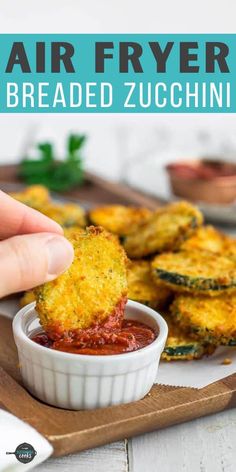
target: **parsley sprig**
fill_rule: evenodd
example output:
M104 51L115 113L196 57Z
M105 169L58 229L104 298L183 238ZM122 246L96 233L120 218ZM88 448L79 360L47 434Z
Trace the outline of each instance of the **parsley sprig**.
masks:
M35 159L28 157L23 158L20 164L19 175L27 185L37 184L41 184L53 191L62 192L70 189L77 185L82 185L84 176L83 163L81 155L81 150L87 137L83 135L70 134L67 140L66 147L66 155L64 160L60 161L56 158L53 145L47 142L38 144L37 147L39 153L39 157Z

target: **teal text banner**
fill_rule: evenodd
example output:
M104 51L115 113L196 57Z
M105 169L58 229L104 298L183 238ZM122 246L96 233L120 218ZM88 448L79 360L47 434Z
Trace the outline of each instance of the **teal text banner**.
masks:
M236 34L69 34L1 34L0 39L0 113L236 113Z

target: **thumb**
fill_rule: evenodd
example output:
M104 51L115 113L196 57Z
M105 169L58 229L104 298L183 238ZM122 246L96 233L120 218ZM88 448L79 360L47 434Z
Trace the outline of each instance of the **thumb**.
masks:
M32 234L16 236L0 242L0 297L20 291L29 289L48 281L52 280L67 269L73 261L74 254L72 245L64 237L50 233L40 233L38 234Z

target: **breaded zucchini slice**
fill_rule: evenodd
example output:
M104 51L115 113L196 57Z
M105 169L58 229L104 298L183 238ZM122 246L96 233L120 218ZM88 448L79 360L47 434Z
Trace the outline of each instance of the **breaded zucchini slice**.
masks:
M127 274L128 288L128 298L135 301L145 304L154 308L161 308L165 306L170 299L171 294L170 290L163 286L159 287L155 284L152 278L151 270L151 266L149 261L141 260L135 261L129 261L128 266Z
M222 295L214 298L207 296L193 296L185 294L177 296L171 307L172 316L175 317L182 328L193 335L204 339L206 342L210 342L216 345L236 345L236 294L232 295Z
M210 251L216 253L224 254L226 247L226 245L229 239L227 236L220 232L212 226L208 225L209 226L204 226L197 229L193 236L184 242L181 246L181 250L205 250Z
M166 286L178 291L190 291L196 293L208 294L214 296L224 293L236 291L236 263L228 258L208 251L196 251L181 251L174 253L167 253L156 256L152 262L153 276L158 283L163 282Z
M209 251L223 255L225 255L236 259L236 240L222 233L212 226L209 225L198 228L192 237L185 241L181 246L180 250L196 250L196 249Z
M62 336L75 335L78 330L87 328L106 321L110 316L114 316L115 319L123 314L124 308L127 298L126 257L124 250L115 237L107 232L103 228L92 226L83 231L67 234L68 238L73 245L75 255L74 260L70 268L55 280L45 284L36 289L36 309L43 327L54 339Z
M227 238L225 242L224 251L224 252L227 256L228 257L236 263L236 240L232 238L228 237L225 238Z
M53 204L47 205L41 210L43 214L47 216L55 221L65 228L73 226L77 226L84 227L86 226L86 219L85 212L83 208L77 204L71 203L65 204Z
M104 227L107 230L119 236L127 235L135 231L138 225L142 224L148 220L152 214L152 213L149 209L140 207L131 207L119 205L110 205L106 206L100 207L94 209L89 212L89 218L92 224Z
M216 348L212 345L206 344L204 340L194 339L194 337L187 333L176 323L174 323L171 316L165 314L164 317L168 325L168 336L164 350L160 358L167 361L176 360L190 360L199 359L206 355L212 354Z
M34 185L27 187L22 191L20 192L10 193L10 196L23 203L26 205L36 209L39 210L49 203L50 201L50 196L49 192L47 188L41 185Z
M180 202L168 205L156 211L150 219L144 224L138 227L137 231L127 236L124 241L124 246L127 253L130 258L141 258L153 254L169 250L176 250L186 238L190 237L198 226L202 224L203 219L202 215L198 209L192 205L186 202Z
M30 291L26 291L22 297L21 297L19 302L21 307L23 307L35 301L35 294L33 290L28 290Z

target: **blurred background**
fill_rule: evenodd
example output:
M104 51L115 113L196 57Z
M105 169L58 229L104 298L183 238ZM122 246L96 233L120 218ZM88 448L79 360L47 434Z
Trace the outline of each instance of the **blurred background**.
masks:
M123 182L165 198L169 198L170 192L167 175L163 168L166 163L209 156L236 163L236 115L211 114L207 115L159 115L155 114L145 115L68 115L43 114L37 115L0 115L1 144L0 153L0 163L14 163L31 150L37 141L54 141L58 157L63 157L66 136L72 132L86 134L88 138L84 147L85 169L109 179ZM134 0L111 1L107 0L42 0L38 3L27 0L1 0L0 33L128 33L136 32L151 33L233 33L235 29L235 21L236 5L234 0L219 1L215 0L192 2L188 0L170 1L146 0L145 2Z

